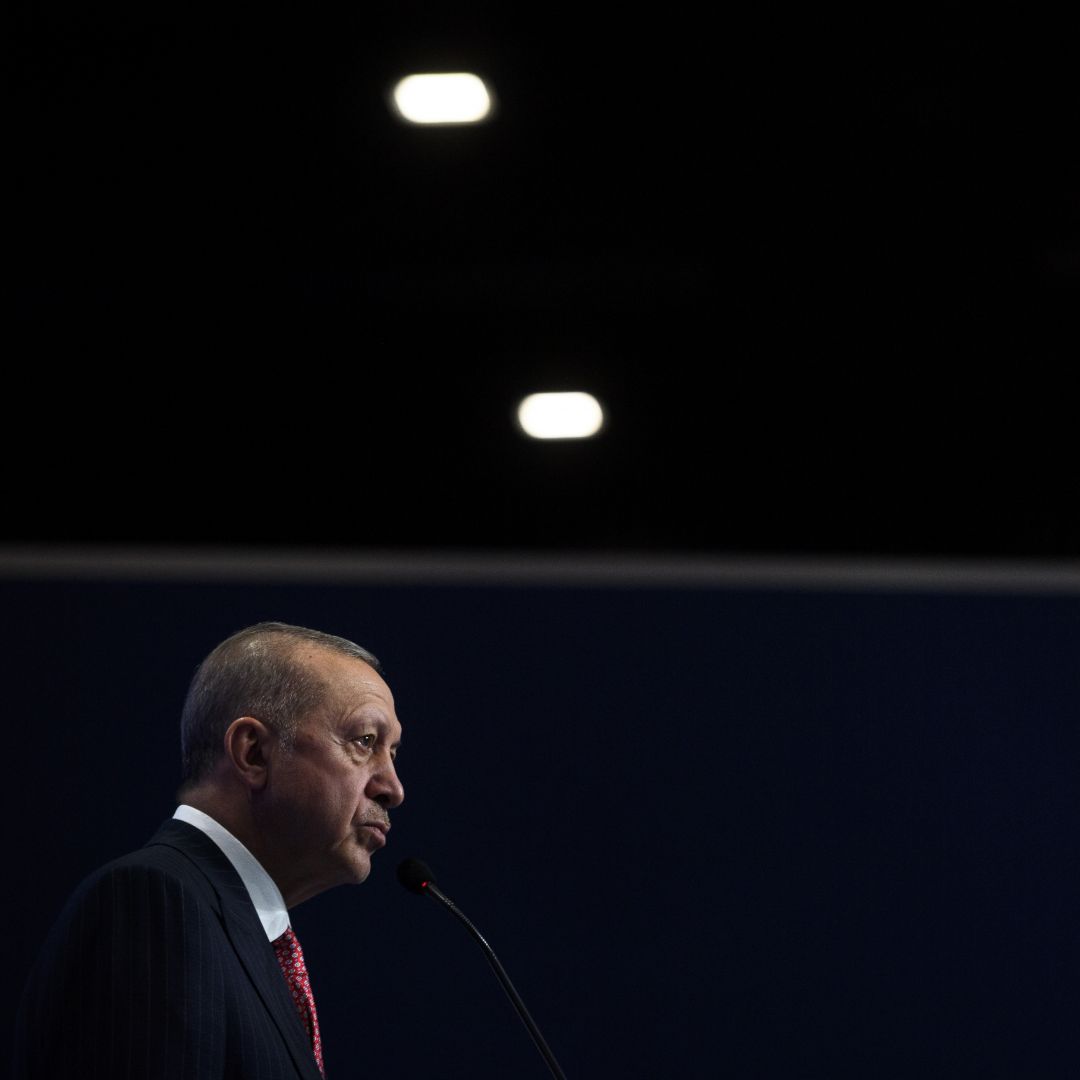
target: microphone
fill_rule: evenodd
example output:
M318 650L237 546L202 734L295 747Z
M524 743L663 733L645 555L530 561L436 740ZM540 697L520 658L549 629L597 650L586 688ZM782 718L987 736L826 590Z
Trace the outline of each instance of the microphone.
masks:
M566 1080L565 1075L491 947L471 922L437 886L430 868L421 859L407 858L398 863L397 874L399 882L410 891L419 895L430 895L442 904L462 922L484 951L489 963L553 1075L558 1080Z

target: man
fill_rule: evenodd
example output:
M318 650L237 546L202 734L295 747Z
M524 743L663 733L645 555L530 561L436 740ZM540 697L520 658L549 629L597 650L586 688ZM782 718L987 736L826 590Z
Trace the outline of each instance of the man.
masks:
M336 885L364 882L390 828L389 814L405 797L394 765L402 730L378 658L349 640L302 627L268 621L243 629L219 644L196 669L181 716L182 778L177 811L143 847L95 871L77 888L54 927L25 989L16 1028L15 1075L18 1079L111 1080L320 1079L325 1076L317 1018L301 951L289 924L288 909Z

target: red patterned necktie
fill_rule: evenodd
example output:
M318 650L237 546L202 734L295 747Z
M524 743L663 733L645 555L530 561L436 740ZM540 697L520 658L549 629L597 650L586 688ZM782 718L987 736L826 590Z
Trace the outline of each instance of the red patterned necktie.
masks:
M315 1059L321 1073L325 1076L321 1042L313 994L299 941L291 926L272 943L287 984L311 1042Z

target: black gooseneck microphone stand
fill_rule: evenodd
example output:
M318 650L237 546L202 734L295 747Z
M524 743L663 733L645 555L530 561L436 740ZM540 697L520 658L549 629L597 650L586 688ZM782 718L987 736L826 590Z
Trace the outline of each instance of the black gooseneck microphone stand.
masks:
M406 859L398 867L399 882L415 893L431 895L459 919L483 950L491 967L533 1040L553 1076L558 1080L566 1080L565 1075L497 957L492 948L469 919L436 885L429 869L417 859Z

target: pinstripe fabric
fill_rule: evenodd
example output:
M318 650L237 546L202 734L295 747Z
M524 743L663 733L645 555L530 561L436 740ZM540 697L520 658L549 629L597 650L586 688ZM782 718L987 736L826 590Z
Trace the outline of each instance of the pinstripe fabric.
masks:
M14 1073L16 1080L270 1080L322 1080L307 1037L281 974L277 959L239 876L215 844L198 829L182 821L169 820L145 847L107 865L85 879L73 894L49 936L25 988L16 1025Z

